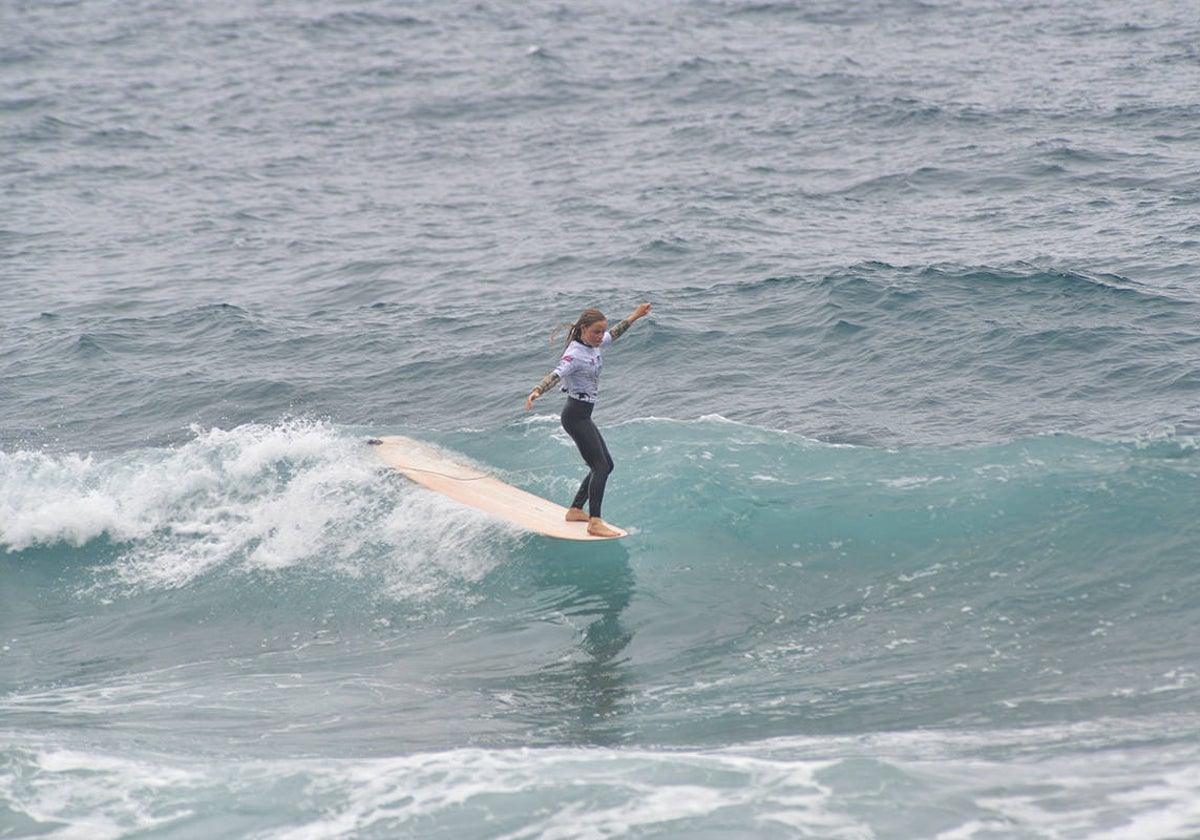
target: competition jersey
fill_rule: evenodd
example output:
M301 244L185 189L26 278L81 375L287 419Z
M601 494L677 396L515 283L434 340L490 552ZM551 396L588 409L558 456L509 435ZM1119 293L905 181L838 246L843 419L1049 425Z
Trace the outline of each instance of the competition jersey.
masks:
M602 366L601 350L613 341L611 333L605 332L599 347L592 347L577 341L571 341L554 372L562 379L562 390L576 399L591 403L596 402L598 391L598 381Z

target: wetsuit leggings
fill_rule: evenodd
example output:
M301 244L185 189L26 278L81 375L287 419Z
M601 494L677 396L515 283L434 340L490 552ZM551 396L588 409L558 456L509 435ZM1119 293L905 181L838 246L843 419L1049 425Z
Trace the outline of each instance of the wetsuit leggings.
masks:
M601 508L607 479L614 466L614 462L598 429L591 418L593 403L569 397L561 415L562 426L573 439L590 470L583 480L571 507L582 509L587 502L590 517L601 517Z

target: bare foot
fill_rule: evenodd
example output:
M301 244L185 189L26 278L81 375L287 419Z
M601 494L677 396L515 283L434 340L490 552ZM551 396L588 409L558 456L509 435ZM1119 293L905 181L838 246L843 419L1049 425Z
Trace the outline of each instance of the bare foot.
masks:
M600 537L618 537L620 533L612 528L599 517L590 517L587 530L589 535Z
M566 511L565 520L571 522L585 522L589 521L588 515L580 508L571 507Z

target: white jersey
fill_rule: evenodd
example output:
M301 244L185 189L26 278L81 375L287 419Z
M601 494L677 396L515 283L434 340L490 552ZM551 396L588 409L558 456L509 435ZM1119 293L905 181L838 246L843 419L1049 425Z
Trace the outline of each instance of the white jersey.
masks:
M612 342L613 338L610 332L605 332L599 347L592 347L577 341L572 341L566 349L555 371L562 381L562 390L575 399L591 403L596 401L598 393L598 381L602 366L601 350Z

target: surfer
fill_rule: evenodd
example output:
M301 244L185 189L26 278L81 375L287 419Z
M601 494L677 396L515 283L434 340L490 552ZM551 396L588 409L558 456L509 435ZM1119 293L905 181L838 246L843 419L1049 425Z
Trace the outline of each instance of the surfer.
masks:
M597 309L586 309L574 323L557 327L551 339L564 327L568 327L568 336L562 357L555 370L544 378L527 396L525 410L531 410L534 400L560 384L569 396L561 414L562 426L573 439L589 469L566 515L568 521L586 521L588 533L596 536L611 537L620 535L602 520L601 509L606 482L614 464L605 443L591 416L598 392L598 379L602 368L601 350L628 330L632 323L646 315L653 308L649 302L640 304L633 313L609 329L606 317ZM585 502L589 506L586 514L583 509Z

